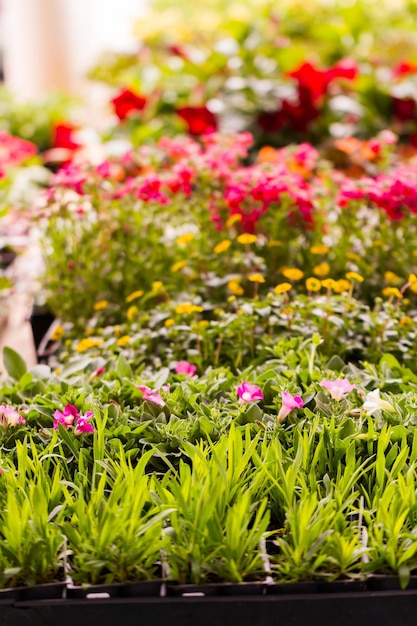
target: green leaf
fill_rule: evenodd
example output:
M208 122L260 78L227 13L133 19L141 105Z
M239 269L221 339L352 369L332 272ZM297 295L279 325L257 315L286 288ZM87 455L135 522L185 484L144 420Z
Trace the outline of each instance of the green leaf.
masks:
M6 345L3 349L3 362L7 372L11 378L16 380L20 380L23 375L27 372L27 367L25 362L20 355L11 348Z
M116 371L118 375L121 379L126 378L130 378L134 375L132 369L123 354L120 354L117 360L116 365Z

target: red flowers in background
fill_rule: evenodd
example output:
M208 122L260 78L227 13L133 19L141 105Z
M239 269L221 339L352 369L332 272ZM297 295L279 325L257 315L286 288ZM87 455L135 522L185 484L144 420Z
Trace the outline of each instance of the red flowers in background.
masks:
M4 176L8 168L19 165L24 161L37 153L37 147L32 143L17 137L12 136L4 131L0 131L0 177Z
M114 111L114 112L119 119L121 121L125 120L131 113L140 112L146 107L147 99L143 96L136 93L130 89L124 87L111 101Z
M71 124L66 122L62 122L55 125L53 131L53 148L63 148L71 151L75 151L81 147L81 144L75 141L73 135L77 128Z
M188 127L188 132L192 135L200 135L217 131L217 121L214 115L208 110L206 106L184 106L186 107L181 107L176 110L177 115L185 121Z

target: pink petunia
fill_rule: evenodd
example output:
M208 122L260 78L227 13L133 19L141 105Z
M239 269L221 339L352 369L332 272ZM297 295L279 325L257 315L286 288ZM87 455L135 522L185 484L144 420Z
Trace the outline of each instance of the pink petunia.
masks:
M320 383L321 386L328 390L332 398L337 401L340 401L344 396L355 388L355 385L350 383L347 379L341 378L343 379L332 380L334 381L325 379Z
M159 389L153 390L145 385L140 385L136 387L141 391L143 395L143 399L162 407L165 406L165 402L162 397L160 393L158 393ZM166 391L169 389L169 385L162 386L162 390Z
M196 366L185 360L178 362L175 367L175 372L178 374L183 374L187 376L193 376L197 370L197 366Z
M16 426L20 424L25 424L26 420L22 417L20 413L19 413L12 408L4 405L0 405L0 425L4 427L11 426Z
M75 419L79 417L79 411L73 404L68 404L64 407L64 411L56 410L54 413L54 421L53 425L54 429L58 429L60 423L66 428L74 424Z
M278 414L277 421L280 422L284 420L292 410L304 407L303 399L299 396L293 396L288 392L284 391L281 392L282 400L282 405L280 410Z
M245 403L256 402L263 399L264 395L261 389L257 386L246 381L243 381L237 389L238 395L241 401Z
M78 416L76 425L73 433L77 436L84 433L93 433L94 429L93 425L89 423L89 421L93 415L93 411L87 411L84 416Z

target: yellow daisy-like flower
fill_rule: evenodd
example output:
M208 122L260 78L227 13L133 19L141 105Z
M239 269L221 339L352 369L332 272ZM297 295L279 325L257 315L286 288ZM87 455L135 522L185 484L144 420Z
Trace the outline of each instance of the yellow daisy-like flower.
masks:
M95 311L99 311L104 309L108 307L109 302L106 300L99 300L101 301L97 301L94 305L94 309Z
M176 239L176 243L179 245L185 245L192 241L194 239L195 235L194 233L190 232L188 233L186 233L180 236Z
M63 338L64 333L64 329L62 325L58 325L53 331L51 335L51 340L54 341L58 341Z
M144 291L142 290L138 290L133 292L128 296L125 299L126 302L129 303L140 297L144 294Z
M386 271L384 275L385 280L390 284L398 284L400 281L401 283L401 279L398 275L391 271Z
M163 286L163 282L161 281L154 281L152 284L152 293L157 293L161 290Z
M411 317L409 316L405 316L401 318L400 318L399 322L400 326L404 327L408 327L413 325L413 321Z
M129 307L126 314L128 321L132 321L137 315L139 311L138 307L134 305L133 305Z
M291 284L287 282L285 282L278 284L273 290L275 294L279 295L288 292L290 289L291 291L292 286Z
M238 243L245 245L248 245L256 242L257 240L257 236L253 234L247 233L241 233L237 238Z
M236 297L233 295L232 295L228 297L227 300L228 303L232 303L236 301Z
M313 272L316 276L321 277L328 275L330 271L330 265L326 262L324 262L317 265L313 268Z
M103 340L101 339L83 338L79 343L77 347L77 352L82 352L89 349L93 347L99 346L103 344Z
M248 275L248 279L250 282L259 283L265 283L265 279L262 275L258 273L253 273L255 274Z
M129 335L124 335L118 339L117 344L118 346L122 347L126 346L129 342L131 338Z
M364 277L358 273L353 271L351 271L346 273L346 278L351 281L356 282L362 283L364 281Z
M232 241L228 239L225 239L220 242L215 246L213 250L215 254L220 254L228 250L232 243Z
M412 254L413 254L414 257L417 257L417 250L413 250Z
M383 289L382 294L387 297L391 297L402 298L403 296L397 287L387 287Z
M238 214L235 214L228 218L228 219L226 222L226 226L227 228L231 228L235 223L241 222L242 218L242 215Z
M233 279L229 281L227 286L229 290L230 291L235 295L243 295L244 291L240 284L240 281L236 279Z
M335 284L333 288L336 293L343 293L347 291L351 288L351 282L345 279L340 279L335 282Z
M410 289L413 293L417 293L417 282L413 282L415 283L411 283L410 288Z
M346 255L348 259L355 261L359 261L361 257L360 256L359 254L352 252L347 252Z
M198 322L198 326L203 328L209 325L209 321L207 320L202 320Z
M171 270L172 272L176 272L178 271L187 265L188 261L186 260L182 260L177 262L171 266Z
M294 308L292 307L284 307L286 308L282 309L281 314L285 316L291 316L294 312Z
M165 320L164 325L166 328L170 328L171 327L175 324L175 320L171 318L169 318Z
M322 286L327 289L334 289L336 285L336 281L334 279L328 278L321 281Z
M186 314L184 315L190 314L196 312L200 312L204 309L200 306L195 305L189 302L185 302L180 304L175 308L175 312L178 314Z
M319 245L315 245L310 248L310 252L315 255L323 255L328 253L329 251L329 247L323 244L317 244Z
M297 268L284 268L280 271L286 279L291 280L301 280L304 276L304 272Z
M417 283L417 277L414 273L410 273L408 277L408 281L411 285Z
M319 279L312 277L308 277L305 282L307 290L312 292L316 292L320 291L321 287L321 282Z

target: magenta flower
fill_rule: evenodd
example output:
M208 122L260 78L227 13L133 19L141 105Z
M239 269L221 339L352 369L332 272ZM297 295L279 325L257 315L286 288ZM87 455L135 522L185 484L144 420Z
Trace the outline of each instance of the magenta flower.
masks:
M91 376L92 379L96 378L100 376L105 373L106 369L104 367L100 367L96 369Z
M334 400L339 401L343 398L343 396L351 391L355 388L355 385L350 383L347 379L341 378L343 379L332 380L334 381L325 379L321 381L320 385L329 391L331 396Z
M75 419L79 417L79 411L75 406L71 404L67 404L65 407L63 412L57 409L54 413L54 421L53 425L54 429L58 429L59 424L63 425L67 430L69 426L74 424Z
M194 365L185 360L178 362L175 367L175 372L178 374L183 374L187 376L193 376L197 370L197 366Z
M143 395L143 399L162 407L165 406L165 402L160 394L158 389L154 390L145 385L140 385L136 387L141 391ZM169 389L169 385L162 386L162 390L166 391Z
M238 397L239 395L240 400L244 403L256 402L263 399L264 395L262 391L259 387L248 382L244 381L237 389Z
M93 433L94 429L93 425L89 423L89 421L93 415L93 411L87 411L84 416L78 415L77 422L73 433L77 436L83 433Z
M281 392L282 400L282 405L280 410L278 414L277 421L280 422L284 420L291 411L298 408L302 408L304 405L302 398L298 396L293 396L288 392L285 391Z
M0 405L0 425L4 427L11 426L16 426L20 424L25 424L26 421L21 414L16 411L12 408L4 405Z

